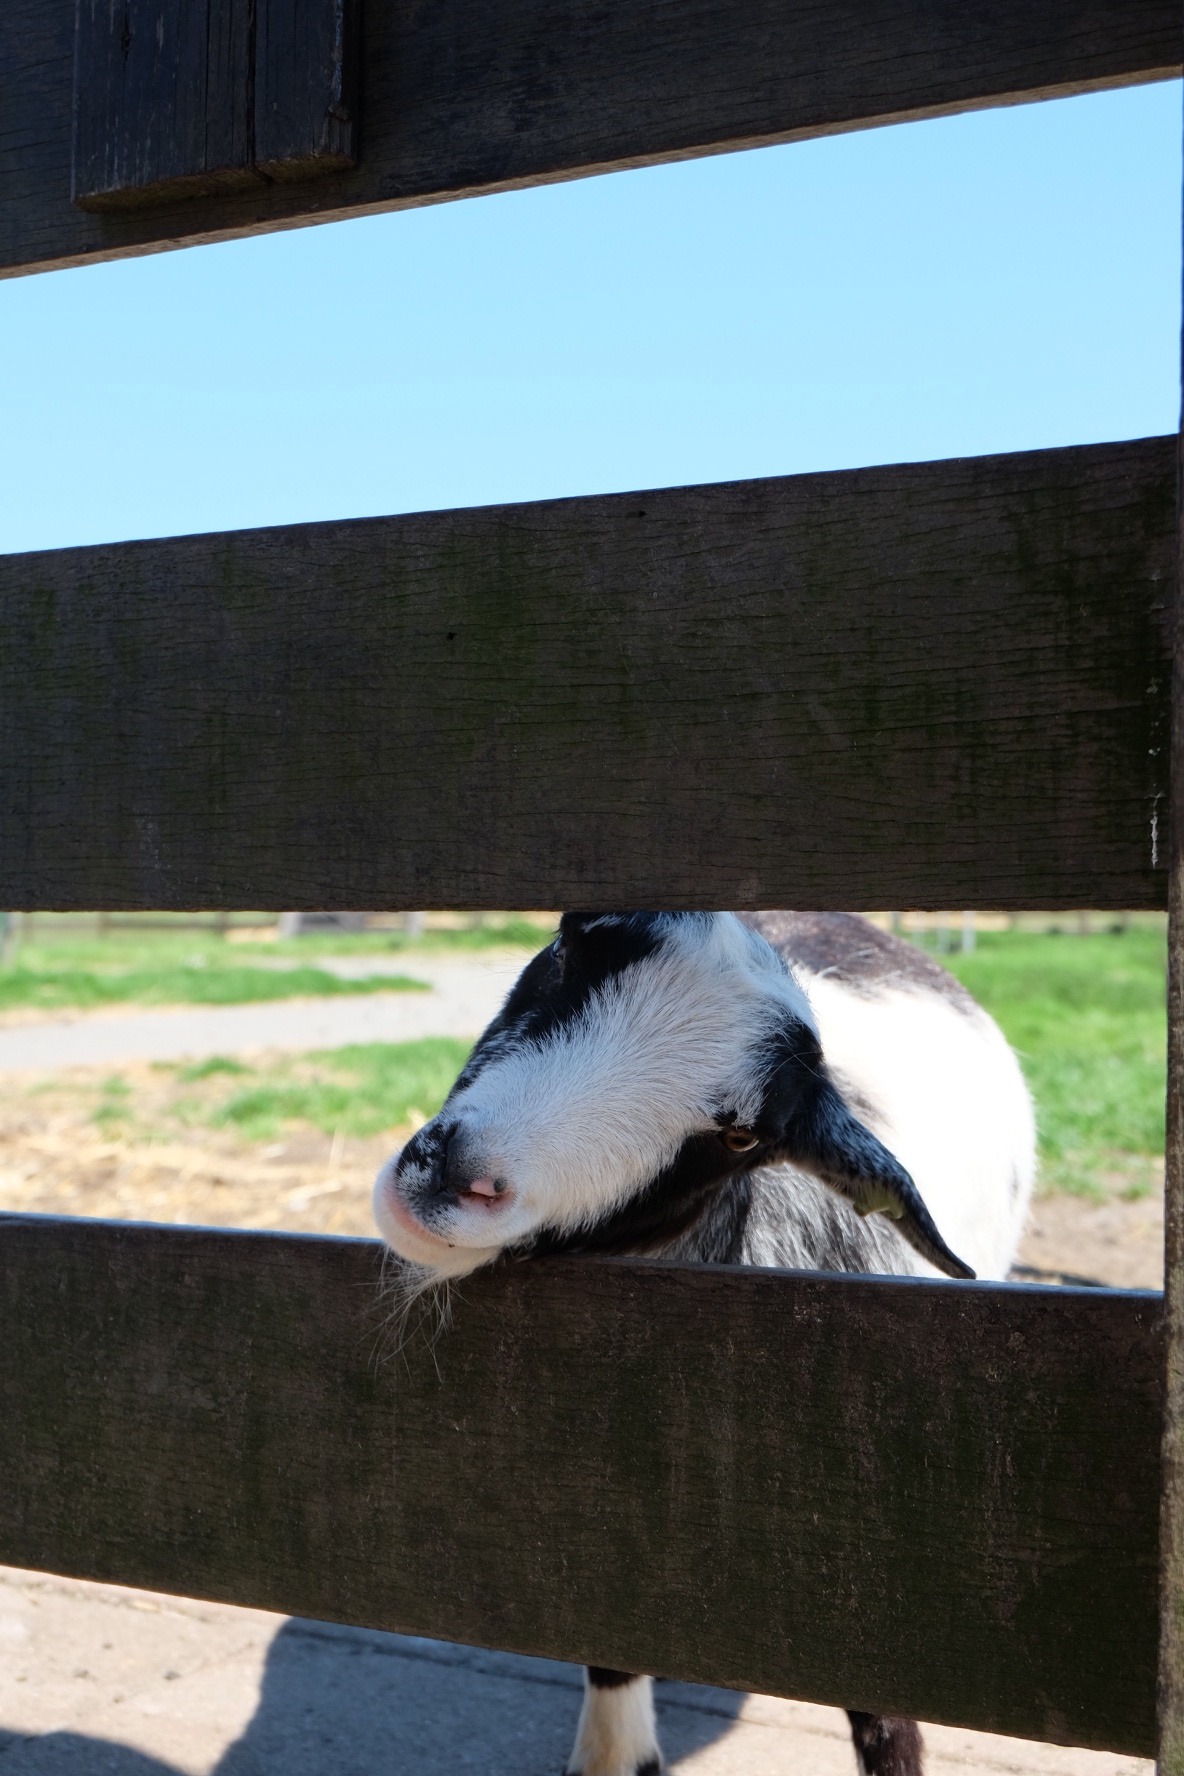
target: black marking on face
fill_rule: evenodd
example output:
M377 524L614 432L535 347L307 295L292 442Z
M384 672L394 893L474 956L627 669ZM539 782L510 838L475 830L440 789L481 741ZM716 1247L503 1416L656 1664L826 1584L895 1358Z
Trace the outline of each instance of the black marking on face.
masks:
M444 1117L438 1116L415 1133L405 1145L400 1156L400 1165L414 1166L432 1173L442 1170L445 1155L453 1127Z
M613 978L656 952L681 920L711 920L711 914L640 912L626 913L566 912L562 916L556 940L527 964L503 1006L475 1046L449 1097L463 1090L475 1080L486 1065L529 1042L539 1042L577 1021L595 994Z
M397 1171L405 1181L418 1169L408 1205L429 1230L455 1207L456 1183L464 1184L463 1175L449 1179L450 1146L459 1125L448 1117L449 1105L492 1063L528 1045L539 1044L577 1022L597 992L622 973L654 954L681 923L692 920L709 926L714 914L639 911L623 913L565 912L555 940L527 964L498 1013L478 1041L437 1116L409 1140L399 1157ZM580 1245L578 1250L625 1249L614 1243L608 1247ZM551 1241L546 1250L575 1249L569 1245Z
M638 1674L607 1668L586 1666L589 1684L596 1689L612 1689L622 1687L636 1680Z

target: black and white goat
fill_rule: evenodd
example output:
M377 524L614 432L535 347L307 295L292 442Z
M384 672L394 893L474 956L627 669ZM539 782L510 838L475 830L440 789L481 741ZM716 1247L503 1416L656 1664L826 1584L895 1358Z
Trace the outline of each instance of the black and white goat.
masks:
M600 1252L845 1272L1004 1277L1015 1255L1035 1171L1031 1102L1014 1056L995 1024L952 977L921 952L850 914L565 913L556 940L531 961L475 1049L443 1108L385 1167L375 1186L375 1215L386 1242L426 1280L461 1276L504 1253ZM656 1776L661 1767L649 1678L591 1668L568 1776ZM922 1750L915 1723L851 1713L857 1759L866 1776L919 1776Z

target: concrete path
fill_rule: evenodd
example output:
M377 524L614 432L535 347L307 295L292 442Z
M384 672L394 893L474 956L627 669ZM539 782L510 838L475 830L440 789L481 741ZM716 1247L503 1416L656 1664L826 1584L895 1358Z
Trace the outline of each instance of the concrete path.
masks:
M580 1673L568 1665L47 1577L0 1568L0 1776L459 1776L557 1776L568 1750L580 1700ZM854 1776L845 1718L835 1710L676 1683L658 1685L660 1731L676 1776ZM927 1727L928 1776L1153 1776L1149 1762Z
M496 1012L523 965L523 957L459 963L429 959L401 962L397 971L429 983L430 991L284 1000L233 1006L189 1007L151 1011L105 1011L0 1027L0 1072L141 1061L193 1059L269 1048L292 1051L335 1047L356 1042L407 1041L430 1035L476 1037ZM366 959L342 958L333 971L346 975L385 971L355 966Z

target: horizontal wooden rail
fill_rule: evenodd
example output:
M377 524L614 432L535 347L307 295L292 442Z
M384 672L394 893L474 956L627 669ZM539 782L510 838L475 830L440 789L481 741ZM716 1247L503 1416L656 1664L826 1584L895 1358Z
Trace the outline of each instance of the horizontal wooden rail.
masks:
M396 1355L380 1295L381 1249L369 1242L12 1217L0 1217L0 1562L320 1617L1145 1755L1153 1748L1162 1347L1160 1296L844 1278L644 1262L539 1261L472 1278L454 1293L452 1321L431 1350L416 1336Z
M69 908L651 906L1161 906L1168 686L1165 616L1174 576L1174 439L632 494L154 541L0 558L0 905Z
M436 0L430 5L364 0L360 162L356 170L309 182L169 203L138 216L90 215L70 204L75 0L6 0L0 11L0 273L33 270L546 182L567 177L1024 99L1060 95L1172 75L1184 59L1180 10L1174 0L993 0L989 6L935 4L928 0L856 0L822 7L812 0L610 0L591 8L581 0Z

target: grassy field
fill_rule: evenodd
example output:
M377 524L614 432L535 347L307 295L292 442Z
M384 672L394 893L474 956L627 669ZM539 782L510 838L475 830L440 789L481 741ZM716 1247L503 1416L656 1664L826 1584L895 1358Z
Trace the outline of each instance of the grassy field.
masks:
M1037 1105L1041 1144L1043 1189L1097 1196L1115 1191L1132 1197L1147 1193L1158 1175L1164 1137L1166 937L1161 925L1149 924L1087 936L1020 931L981 934L975 953L940 958L993 1014L1019 1054Z
M343 979L318 963L340 956L381 958L389 966L393 955L405 956L413 969L415 955L474 954L509 945L535 949L545 938L537 925L517 918L487 921L480 928L431 931L416 939L399 932L317 936L263 944L228 943L222 936L200 932L119 929L108 935L58 933L42 918L36 938L22 943L11 961L0 968L0 1011L90 1009L113 1004L234 1004L302 996L339 995L423 988L413 974L376 973L362 978Z
M304 965L285 971L241 965L208 965L196 960L182 959L138 968L84 968L61 964L39 967L22 964L0 971L0 1011L34 1008L41 1010L92 1009L117 1003L226 1005L289 998L425 989L426 984L407 976L378 975L346 980L316 966Z
M438 1037L400 1044L384 1043L360 1044L296 1057L256 1071L238 1061L217 1057L177 1071L178 1086L189 1091L174 1101L173 1113L180 1120L193 1116L212 1126L235 1130L249 1141L274 1140L288 1125L304 1123L328 1134L364 1137L421 1123L435 1114L468 1056L469 1043L452 1038ZM196 1096L191 1088L209 1080L215 1085Z

